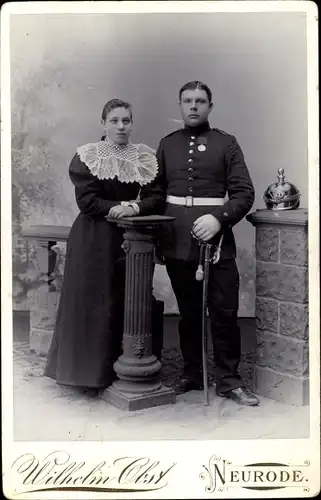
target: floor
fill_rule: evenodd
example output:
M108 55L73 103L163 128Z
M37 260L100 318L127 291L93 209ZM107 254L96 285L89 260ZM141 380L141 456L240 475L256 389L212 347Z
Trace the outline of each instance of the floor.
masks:
M109 405L105 401L74 393L72 389L58 387L54 381L42 376L45 359L30 351L28 341L28 325L25 317L15 317L14 326L14 436L16 441L60 441L165 440L187 440L267 439L302 438L309 436L309 407L295 407L261 397L260 407L242 407L233 402L216 396L212 387L210 394L210 405L206 407L203 403L203 392L194 391L178 396L176 404L152 408L135 412L125 412ZM164 323L164 357L163 378L168 379L176 377L181 367L181 358L177 342L177 318L167 317ZM250 383L252 370L251 358L255 344L255 332L253 320L240 320L243 352L241 370L245 379Z

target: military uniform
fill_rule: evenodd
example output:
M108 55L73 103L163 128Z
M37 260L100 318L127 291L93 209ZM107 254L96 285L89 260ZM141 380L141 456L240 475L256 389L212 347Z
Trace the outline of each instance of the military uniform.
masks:
M160 236L161 249L165 259L166 266L177 301L181 316L179 328L181 348L185 364L185 373L191 377L198 378L201 371L201 357L202 282L196 281L195 276L199 255L199 244L191 235L193 222L203 214L211 214L221 223L221 231L209 242L216 246L221 235L224 234L220 261L215 265L210 266L208 294L208 307L210 316L213 347L216 366L216 389L221 393L243 386L238 371L240 356L240 334L237 322L239 283L239 276L235 260L236 248L232 227L240 221L250 210L254 201L254 188L240 147L235 137L215 128L211 129L208 122L196 127L189 127L173 132L161 140L157 152L159 171L155 180L148 186L142 189L139 207L141 215L152 213L163 213L175 217L175 222L165 225ZM193 203L194 197L199 204L203 201L197 198L217 199L217 205L197 205ZM166 202L168 195L176 197L181 201L185 196L185 206Z

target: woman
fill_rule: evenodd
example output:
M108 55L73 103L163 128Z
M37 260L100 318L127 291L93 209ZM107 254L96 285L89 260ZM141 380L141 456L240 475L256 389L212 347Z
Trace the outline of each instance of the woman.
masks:
M45 368L44 375L56 379L58 384L75 386L94 393L110 385L114 379L113 364L120 354L123 324L125 259L125 254L121 247L123 231L116 224L105 221L107 216L118 218L136 215L136 204L130 205L130 201L137 198L140 187L147 184L155 178L157 171L157 162L152 149L145 145L134 145L129 142L133 124L131 104L114 98L103 107L102 120L106 134L100 142L87 144L78 148L69 168L70 177L75 187L75 195L80 212L72 227L68 240L63 285L53 338Z

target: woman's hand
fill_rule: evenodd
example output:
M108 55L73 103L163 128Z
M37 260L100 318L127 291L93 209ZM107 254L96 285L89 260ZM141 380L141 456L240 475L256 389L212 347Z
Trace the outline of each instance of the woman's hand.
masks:
M109 217L112 217L118 219L125 217L130 217L135 215L135 210L130 206L126 206L118 205L111 208L108 214Z

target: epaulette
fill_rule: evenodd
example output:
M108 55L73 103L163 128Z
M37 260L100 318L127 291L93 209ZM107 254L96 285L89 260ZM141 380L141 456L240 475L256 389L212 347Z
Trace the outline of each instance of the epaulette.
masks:
M182 129L178 129L174 130L174 131L170 133L165 136L164 135L164 139L169 137L177 133L182 131Z
M226 135L229 136L230 134L220 129L214 127L214 128L211 129L215 131L216 131L222 134L222 135Z

